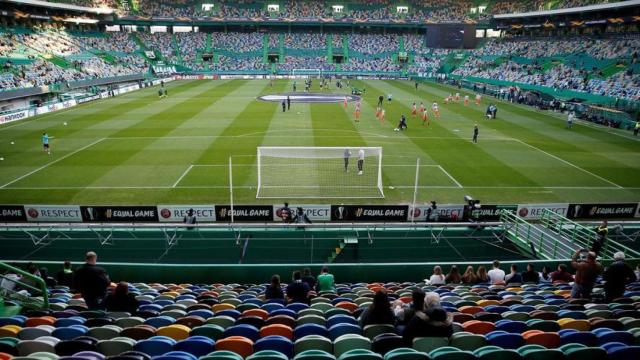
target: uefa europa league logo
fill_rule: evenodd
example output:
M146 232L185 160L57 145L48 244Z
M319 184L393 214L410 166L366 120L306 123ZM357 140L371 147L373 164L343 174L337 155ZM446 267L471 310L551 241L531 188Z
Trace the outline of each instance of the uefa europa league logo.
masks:
M339 206L338 209L338 219L341 220L344 218L344 210L345 210L344 206Z

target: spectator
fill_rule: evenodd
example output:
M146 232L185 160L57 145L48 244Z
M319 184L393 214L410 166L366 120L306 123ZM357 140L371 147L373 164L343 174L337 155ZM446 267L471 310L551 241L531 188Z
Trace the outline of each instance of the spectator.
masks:
M315 289L316 285L316 281L315 277L311 274L311 272L310 268L304 268L303 271L302 278L302 282L306 283L308 285L309 289Z
M31 288L39 289L40 287L35 278L28 277L24 276L20 280L22 284L27 285L21 287L21 290L25 290L30 293L33 293L34 290ZM41 278L40 272L37 266L31 262L27 264L26 269L27 272L37 278Z
M54 278L49 276L48 274L48 270L45 266L39 269L39 271L40 277L43 279L48 289L49 288L53 288L57 286L57 282Z
M493 263L493 267L487 274L490 280L491 284L495 285L496 284L500 284L504 283L505 279L505 273L504 271L500 269L500 263L498 260L494 260Z
M551 268L548 266L543 266L542 270L539 274L539 276L540 282L547 283L551 282Z
M433 273L429 279L428 283L431 285L444 285L445 283L445 277L442 272L442 270L440 266L435 266L433 270Z
M372 304L359 316L359 323L361 327L374 324L386 324L395 325L395 315L391 308L391 304L387 295L384 291L377 291L374 296Z
M407 324L413 317L417 311L424 311L425 303L425 292L419 288L412 291L412 301L409 305L404 305L401 300L397 300L395 304L394 311L398 324L403 326Z
M554 283L558 282L567 283L571 282L574 280L573 275L568 272L567 270L567 266L564 264L559 264L556 271L555 271L550 274L551 282Z
M594 285L598 276L602 271L602 267L600 263L596 261L596 254L592 252L588 252L586 256L586 260L579 259L579 257L584 250L579 250L573 255L571 264L576 271L575 279L571 295L572 298L578 298L589 299Z
M193 209L191 209L193 208L189 209L183 220L183 223L190 225L194 225L197 223L197 219ZM189 227L190 229L194 227Z
M65 286L71 288L73 285L73 271L71 263L69 260L65 261L63 265L63 269L58 272L56 276L57 282L59 286Z
M415 338L420 337L450 337L453 333L452 318L440 305L439 294L432 292L426 294L425 299L425 311L416 311L415 315L409 322L403 332L403 338L405 345L411 347Z
M448 284L460 284L461 282L461 276L458 269L456 265L452 265L449 274L446 275L445 279L445 283Z
M474 271L473 266L469 265L466 270L461 279L462 283L466 284L470 284L472 285L477 283L478 279Z
M614 255L614 262L607 267L603 275L605 295L605 300L608 302L614 302L614 300L623 296L626 285L637 280L632 268L625 262L625 256L623 252L616 252Z
M309 304L309 296L308 296L310 289L308 284L302 281L300 271L294 271L292 277L293 283L289 284L286 289L287 297L290 303L298 302L301 303Z
M528 264L527 266L527 270L521 274L523 284L524 283L533 283L538 284L540 281L540 274L534 270L534 268L532 264Z
M112 293L108 294L104 301L105 307L107 311L118 312L126 312L132 314L136 312L138 308L138 301L133 293L129 292L129 284L125 282L120 282L115 288Z
M597 237L595 241L593 242L591 250L593 252L598 256L600 253L603 247L606 240L606 238L608 234L608 224L607 220L603 220L601 224L596 229Z
M483 266L479 266L476 273L477 283L482 284L491 284L491 281L489 277L485 267Z
M322 269L320 274L317 279L317 292L330 291L335 292L335 285L334 277L329 271L328 267L324 266Z
M282 290L280 279L280 275L274 274L271 279L271 283L266 287L265 292L265 298L266 300L277 299L284 299L284 294Z
M294 216L293 222L299 224L310 224L311 222L307 215L302 207L298 207L296 213L295 218Z
M10 291L12 291L16 289L16 281L21 281L21 276L17 274L17 272L11 270L7 270L2 276L1 275L2 279L0 282L0 289L4 289ZM12 264L13 267L16 268L18 267Z
M81 294L89 310L94 310L103 308L103 302L108 287L110 283L109 277L104 269L96 265L97 261L97 254L91 251L86 254L85 260L85 264L79 268L75 270L73 278L74 280L74 284L73 288Z
M507 275L505 277L505 282L507 285L514 284L522 284L523 282L522 276L517 270L517 266L516 264L512 264L510 268L511 272Z

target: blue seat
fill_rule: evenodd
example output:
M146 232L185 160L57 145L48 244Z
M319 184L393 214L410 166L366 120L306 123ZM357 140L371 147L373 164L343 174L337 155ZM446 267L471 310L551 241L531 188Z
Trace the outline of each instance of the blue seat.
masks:
M295 319L297 319L297 312L287 308L283 308L281 309L277 309L271 312L270 311L270 316L274 316L283 315L289 316Z
M153 304L158 305L162 307L174 304L175 302L172 300L165 299L163 300L155 300L154 299Z
M596 335L599 344L603 344L613 342L618 342L626 344L631 345L635 343L635 339L633 335L629 332L625 331L610 331L602 333Z
M82 317L76 316L72 316L74 317L62 318L58 318L54 323L54 327L59 328L65 327L69 327L73 325L81 325L85 323L86 319Z
M161 355L168 353L173 350L173 346L177 343L173 339L163 336L155 336L148 339L139 341L134 345L133 350L141 352L153 357Z
M254 326L247 324L240 324L238 325L234 325L226 328L224 333L224 337L235 336L242 336L247 338L253 341L253 342L257 341L260 337L259 330Z
M609 343L608 343L600 345L600 347L607 351L607 353L609 353L614 351L617 349L627 347L627 345L622 343L616 342L611 342Z
M640 346L626 346L622 347L618 347L612 348L609 352L608 350L609 359L614 360L636 360L640 359Z
M214 316L214 313L210 310L202 309L198 309L200 310L193 310L187 313L187 316L197 316L202 318L206 320Z
M511 311L523 313L528 313L533 311L537 309L533 306L529 305L523 305L517 304L519 305L512 305L510 308Z
M520 334L526 331L527 327L526 323L521 321L501 320L495 323L497 331L504 331L508 333L518 333Z
M507 311L509 311L509 308L505 306L501 306L491 305L492 306L487 306L485 307L485 311L490 313L501 314Z
M223 310L216 313L215 312L215 316L228 316L233 318L236 319L241 316L241 314L238 310L230 309L226 309L228 310Z
M340 314L329 317L327 320L327 327L330 328L335 325L338 324L358 324L356 319L352 316L343 314Z
M333 326L329 328L330 339L334 340L343 335L348 334L355 334L362 335L362 328L358 325L354 324L340 323Z
M159 312L162 310L162 306L157 304L147 304L143 305L139 305L138 311L155 311Z
M180 341L175 344L173 350L186 352L195 356L200 357L205 355L215 350L215 341L207 337L203 336L193 336L186 339Z
M249 298L245 300L243 300L243 303L252 304L256 304L254 305L260 306L264 305L264 301L263 301L260 299L253 297L254 298Z
M152 360L196 360L199 359L195 356L187 352L179 351L172 351L162 355L153 357Z
M283 336L275 335L271 335L260 339L254 343L254 350L257 351L270 350L277 351L285 355L290 359L293 355L294 345L292 341Z
M144 324L152 326L157 329L158 328L171 325L175 323L176 319L172 317L166 316L159 316L155 317L152 317L145 320Z
M286 307L285 308L293 311L296 313L297 313L302 310L309 308L309 305L301 303L293 303L286 305Z
M71 340L87 333L89 329L81 325L72 325L72 326L61 328L56 328L51 334L51 336L55 337L61 340Z
M266 311L270 314L276 310L283 309L284 309L284 305L277 303L266 303L261 306L261 310L262 309Z
M516 349L525 344L524 340L520 334L508 333L504 331L493 331L485 335L488 345L491 345L506 349Z
M329 338L329 331L323 326L316 324L311 323L298 326L294 329L294 335L295 339L299 339L305 336L310 335L319 335L324 337Z
M581 311L560 310L559 312L558 310L558 318L560 319L564 318L581 319L579 320L587 319L587 317L585 313Z
M595 334L591 332L581 331L572 330L574 331L561 330L559 333L562 345L573 343L582 344L588 347L596 346L598 342Z

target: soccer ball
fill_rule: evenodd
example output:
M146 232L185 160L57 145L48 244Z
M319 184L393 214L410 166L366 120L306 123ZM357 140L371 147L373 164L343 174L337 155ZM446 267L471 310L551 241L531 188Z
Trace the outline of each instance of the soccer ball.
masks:
M399 128L395 128L394 131L398 132L399 130Z
M64 122L63 125L66 126L67 126L67 122Z
M11 141L11 145L14 145L16 143L13 141Z
M0 157L0 161L4 161L4 157Z

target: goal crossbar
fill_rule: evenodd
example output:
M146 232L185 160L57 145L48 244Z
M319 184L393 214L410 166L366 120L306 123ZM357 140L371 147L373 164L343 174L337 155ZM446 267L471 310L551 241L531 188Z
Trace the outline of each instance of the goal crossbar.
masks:
M257 187L256 198L371 198L384 198L384 194L382 182L382 147L361 147L355 146L333 147L310 147L274 146L272 147L257 147Z

